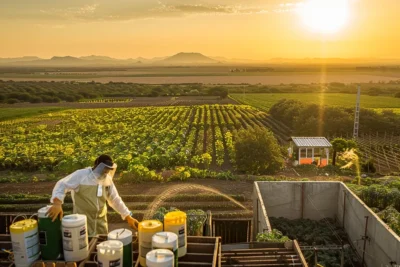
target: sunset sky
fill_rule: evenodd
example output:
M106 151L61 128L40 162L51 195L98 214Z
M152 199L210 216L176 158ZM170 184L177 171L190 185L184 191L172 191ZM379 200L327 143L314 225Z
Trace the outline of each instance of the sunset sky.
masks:
M265 0L159 0L0 0L0 57L37 56L47 58L54 56L82 56L95 54L119 58L154 57L171 55L180 52L199 52L209 56L221 56L229 58L265 59L278 57L293 58L316 57L371 58L400 58L400 21L399 16L400 0L305 0L301 1Z

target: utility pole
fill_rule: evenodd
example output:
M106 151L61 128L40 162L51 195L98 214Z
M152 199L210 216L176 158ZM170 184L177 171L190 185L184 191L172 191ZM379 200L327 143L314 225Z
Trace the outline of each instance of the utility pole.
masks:
M358 138L359 128L359 121L360 103L360 85L358 85L358 90L357 95L356 106L355 113L354 126L353 137L354 139Z

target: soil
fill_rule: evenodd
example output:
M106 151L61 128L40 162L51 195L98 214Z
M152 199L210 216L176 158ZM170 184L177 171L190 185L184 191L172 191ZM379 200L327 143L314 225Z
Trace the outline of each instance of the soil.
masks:
M170 182L166 183L152 182L148 182L136 184L125 184L115 183L120 195L133 195L137 194L148 195L156 195L160 194L172 186L190 184L195 184L210 187L226 194L240 194L244 195L246 199L251 199L253 188L253 181L231 181L208 179L193 179L188 182ZM4 183L0 184L1 188L1 193L18 194L16 193L35 194L51 194L56 182L39 182L35 183Z

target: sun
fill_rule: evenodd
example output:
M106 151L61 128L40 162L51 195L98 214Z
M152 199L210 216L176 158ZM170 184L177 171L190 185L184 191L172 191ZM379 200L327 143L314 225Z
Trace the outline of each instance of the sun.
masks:
M298 11L304 23L308 28L314 32L325 34L330 34L335 33L342 29L348 23L349 17L349 0L308 0L299 7Z

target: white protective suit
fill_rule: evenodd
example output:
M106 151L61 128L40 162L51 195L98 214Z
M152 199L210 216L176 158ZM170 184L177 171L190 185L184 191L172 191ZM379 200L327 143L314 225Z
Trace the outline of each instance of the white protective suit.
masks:
M116 211L119 213L124 221L127 216L131 214L119 195L117 189L112 181L106 185L97 179L91 167L78 170L57 182L52 194L51 204L56 197L64 203L64 199L67 192L71 191L73 202L73 213L83 214L87 216L88 232L90 237L100 234L108 234L107 211L107 207L106 202Z

